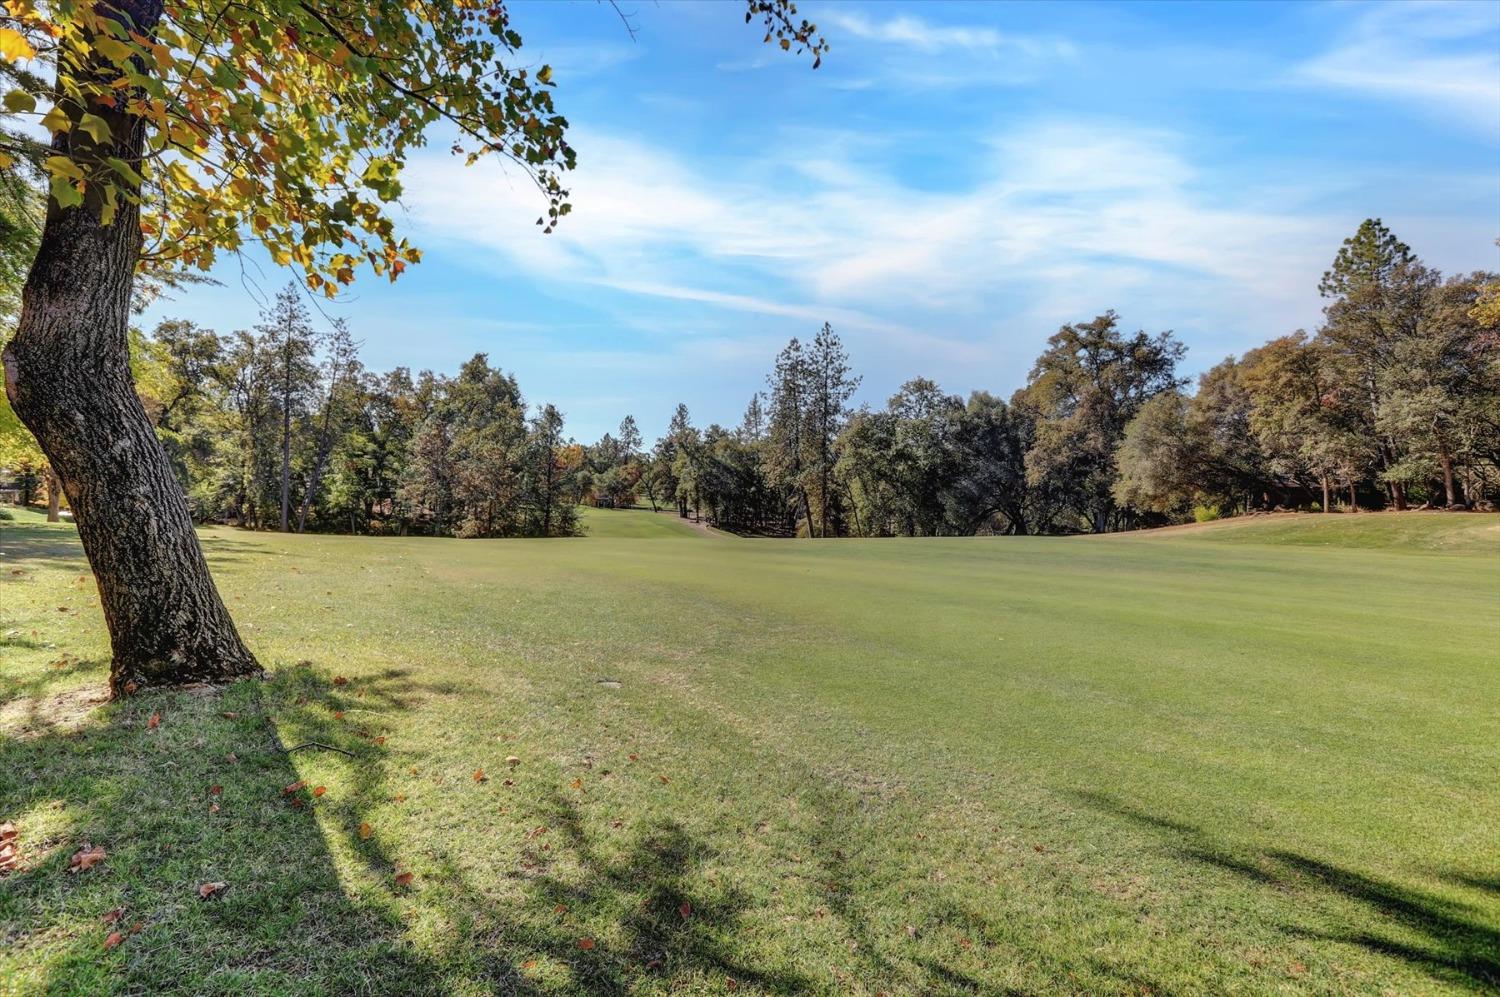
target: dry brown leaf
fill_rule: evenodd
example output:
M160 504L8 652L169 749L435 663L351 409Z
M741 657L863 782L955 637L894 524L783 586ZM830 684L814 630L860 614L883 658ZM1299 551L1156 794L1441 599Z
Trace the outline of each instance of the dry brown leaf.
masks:
M341 720L344 716L344 710L336 710L333 715L333 719L337 720Z
M413 879L413 873L409 872L403 872L397 874L394 878L395 885L404 887L410 885Z
M577 945L580 950L587 951L593 950L596 946L595 940L590 937L583 937L578 939Z
M209 809L209 813L214 814L219 813L221 808L218 803L211 803Z
M107 937L104 943L105 950L110 950L122 943L126 935L120 932L116 931L110 933Z
M205 882L199 886L198 891L201 899L209 899L224 893L228 888L228 883L221 882Z
M153 714L149 717L146 725L147 729L154 729L160 726L161 719L160 712L153 712Z
M129 680L124 686L124 690L127 695L132 695L139 690L138 683L133 680Z
M341 675L334 677L333 682L334 686L343 686L348 683L348 679Z
M358 831L358 835L363 840L367 840L372 836L373 832L371 825L367 822L360 824Z
M124 914L124 907L118 907L102 915L102 920L107 924L111 924L117 922Z
M638 755L634 753L630 753L628 757L629 762L634 762L638 761Z
M690 917L692 912L692 905L688 902L684 902L678 909L680 914L683 919L686 919Z
M75 873L88 870L106 859L108 854L103 846L92 846L86 842L70 857L69 871Z
M374 743L378 745L383 745L386 741L386 735L381 735L374 738Z
M582 790L582 782L581 778L574 778L570 784L571 788L577 790Z
M238 712L230 711L222 712L221 716L227 719L238 719L240 715Z
M304 780L299 780L284 787L282 791L284 795L288 795L296 793L305 787L306 784Z
M222 785L216 784L209 787L209 795L220 795L223 789Z
M506 757L505 761L507 765L514 769L516 767L521 763L521 759L517 756L511 755Z
M482 783L487 781L487 777L483 769L481 768L474 771L472 778L477 783Z
M314 797L320 797L326 793L326 787L321 785L314 788L312 792Z
M671 781L669 777L665 775L658 775L658 779L662 784L666 784Z

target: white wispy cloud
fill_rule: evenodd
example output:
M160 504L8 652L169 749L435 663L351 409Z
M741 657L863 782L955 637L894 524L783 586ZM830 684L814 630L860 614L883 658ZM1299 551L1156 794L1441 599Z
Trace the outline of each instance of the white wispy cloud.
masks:
M1358 93L1419 107L1491 138L1500 138L1500 5L1483 2L1431 2L1362 6L1332 47L1293 68L1291 82Z
M961 190L916 189L842 151L817 155L771 149L760 163L698 165L645 143L592 131L574 138L588 153L571 179L575 209L551 237L517 220L535 217L539 201L526 182L434 154L416 160L408 177L408 203L422 241L452 244L509 273L517 267L548 281L805 322L811 326L826 319L881 339L910 354L972 359L1002 336L1024 332L1029 341L1065 320L1086 317L1151 282L1189 314L1254 308L1270 322L1307 305L1312 279L1348 222L1312 213L1285 192L1207 184L1175 134L1099 121L1051 121L1019 127L990 141L980 180Z
M938 23L905 13L879 18L858 10L835 9L817 14L830 36L838 38L841 61L851 55L859 67L843 87L868 86L880 79L910 87L947 88L1028 83L1060 64L1072 61L1078 53L1069 40L1052 35L1011 32L994 26Z

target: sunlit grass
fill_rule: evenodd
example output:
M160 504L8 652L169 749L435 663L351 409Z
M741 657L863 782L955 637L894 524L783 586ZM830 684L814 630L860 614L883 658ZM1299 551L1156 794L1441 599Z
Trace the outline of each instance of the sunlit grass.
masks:
M259 535L212 529L203 535L226 598L274 679L213 694L159 694L98 706L108 646L71 528L0 522L0 815L20 828L24 870L0 881L0 990L83 992L762 992L1480 992L1500 973L1500 534L1492 517L1447 514L1277 519L1146 536L821 542L714 539L651 512L588 511L584 540L498 542ZM106 952L103 914L121 905L143 929ZM70 876L67 858L84 839L111 849L104 866ZM198 885L228 881L223 897L200 901Z

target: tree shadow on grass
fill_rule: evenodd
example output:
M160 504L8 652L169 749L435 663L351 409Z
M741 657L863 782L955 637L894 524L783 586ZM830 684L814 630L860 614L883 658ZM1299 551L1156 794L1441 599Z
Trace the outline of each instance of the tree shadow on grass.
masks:
M796 973L759 967L737 954L736 936L749 900L702 875L714 853L671 819L654 819L604 842L572 802L555 793L534 801L550 831L526 853L500 896L442 842L403 840L399 830L361 833L369 812L392 799L393 772L380 734L384 724L436 691L400 669L369 673L341 683L304 662L263 682L243 681L227 688L151 693L120 702L92 701L66 724L51 722L56 699L78 693L78 676L54 676L9 686L0 738L0 821L15 821L19 835L20 868L0 881L0 971L23 993L278 993L627 992L735 982L748 991L795 993L818 988ZM338 774L337 791L319 797L303 781L302 751L322 753L314 769ZM104 846L109 857L95 868L70 874L69 858L83 843ZM408 886L399 879L402 853L423 855L424 875ZM413 927L438 920L463 928L440 938L421 937ZM228 889L207 900L198 895L202 884L223 882ZM582 946L581 923L598 944ZM113 930L126 936L117 946L105 944ZM547 917L559 904L570 915Z
M20 857L17 870L0 880L0 964L19 992L112 993L338 992L338 978L421 975L423 964L379 911L347 899L310 806L294 806L284 788L297 780L296 769L277 735L276 683L245 682L220 690L154 693L111 704L95 694L101 682L80 689L76 673L8 687L0 741L0 819L16 824ZM104 847L109 857L93 869L70 874L69 858L84 842ZM89 702L57 724L58 700L89 696ZM227 882L227 890L207 901L198 895L203 883ZM123 943L106 947L111 931L125 933Z
M1183 856L1235 874L1267 888L1316 895L1356 905L1364 913L1358 924L1345 921L1337 931L1292 924L1281 926L1287 934L1308 939L1359 946L1371 952L1399 960L1443 983L1492 994L1500 985L1500 931L1485 922L1477 909L1469 905L1282 849L1267 849L1237 856L1215 846L1198 827L1143 812L1102 794L1082 792L1079 796L1090 806L1116 817L1163 831L1176 840L1175 849ZM1493 881L1469 876L1448 875L1441 877L1482 891L1494 889Z

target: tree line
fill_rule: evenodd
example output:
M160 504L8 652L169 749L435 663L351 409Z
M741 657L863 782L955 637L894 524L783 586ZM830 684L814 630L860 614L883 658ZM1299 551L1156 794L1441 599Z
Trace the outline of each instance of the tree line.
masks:
M1425 264L1378 220L1371 219L1344 243L1319 286L1328 303L1321 329L1282 336L1207 371L1192 392L1178 372L1186 348L1169 333L1124 332L1114 311L1059 328L1009 401L980 390L962 399L920 376L907 382L880 408L847 406L859 382L837 337L827 326L806 346L794 338L777 358L765 392L754 395L739 427L696 429L680 404L666 435L619 474L653 503L675 502L679 511L733 531L821 537L1101 532L1276 509L1492 508L1500 488L1500 280L1490 272L1445 277Z
M162 321L150 336L132 334L136 387L196 519L267 529L492 537L569 535L578 532L577 506L670 508L733 532L784 536L914 536L1101 532L1276 509L1489 507L1500 486L1500 286L1492 273L1442 277L1376 220L1369 220L1345 243L1319 285L1328 302L1321 329L1282 336L1204 372L1191 393L1179 371L1186 349L1169 333L1126 332L1113 311L1059 328L1009 400L982 390L962 399L922 376L909 380L881 407L849 405L860 383L838 334L827 324L808 343L789 341L737 426L698 428L680 404L661 438L648 448L632 415L591 445L565 438L563 416L551 405L528 408L515 379L476 354L455 376L365 369L352 333L340 319L318 332L295 284L276 295L254 329L223 336L181 320ZM39 449L10 446L11 465L45 476Z

